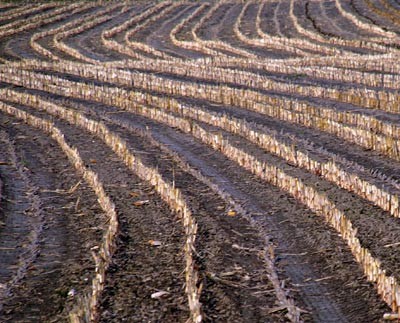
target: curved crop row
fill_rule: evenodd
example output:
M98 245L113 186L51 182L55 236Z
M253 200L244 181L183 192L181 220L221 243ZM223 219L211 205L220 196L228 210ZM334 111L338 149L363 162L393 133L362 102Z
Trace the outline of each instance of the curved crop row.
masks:
M384 37L393 38L398 37L395 33L384 30L380 27L363 21L353 14L347 11L343 8L341 4L341 0L335 0L335 4L340 13L346 18L348 19L358 27L364 30L369 32L373 32L380 35Z
M399 143L395 140L398 132L398 127L388 123L383 123L374 118L356 114L341 113L331 109L322 109L302 104L297 101L288 101L277 98L264 96L257 92L231 88L227 86L217 86L199 85L194 88L190 87L186 82L179 82L141 73L134 73L110 70L106 72L94 68L88 69L78 65L59 64L50 68L63 72L71 73L84 77L93 77L104 82L109 82L129 86L135 85L151 91L173 95L203 99L222 104L228 104L247 109L292 123L296 123L331 133L364 147L381 152L393 158L398 159L400 150ZM44 75L34 74L38 77L45 79ZM44 68L46 64L40 64L40 68ZM348 125L342 121L348 121ZM371 128L376 132L371 132Z
M6 37L20 33L25 31L34 29L44 25L52 23L63 19L66 13L77 8L82 5L79 3L75 3L67 6L64 6L51 11L49 13L45 13L27 20L24 20L21 25L20 22L11 23L4 26L0 31L0 37Z
M318 33L311 30L305 28L299 23L297 18L293 11L294 1L295 0L291 0L290 13L292 15L297 31L301 34L309 38L318 42L334 46L352 47L360 49L366 49L371 51L375 51L379 53L391 53L398 54L398 49L389 47L372 42L371 39L366 39L362 38L355 40L348 40L337 37L326 37ZM346 55L346 53L355 54L348 50L343 50L343 54Z
M200 290L197 286L198 275L195 268L195 263L193 257L195 250L195 243L197 228L196 222L180 190L173 185L166 182L156 169L149 168L142 163L139 158L132 154L125 143L118 135L114 134L101 123L91 120L76 112L68 110L32 96L23 96L19 97L19 103L26 104L37 108L44 109L54 115L61 117L70 123L96 135L112 149L138 177L154 186L157 191L175 213L176 213L182 218L186 233L185 255L186 265L186 288L191 314L191 320L194 322L201 322L200 301L199 303ZM114 240L117 233L117 215L115 214L114 207L111 201L102 203L103 209L108 212L113 229L109 229L105 236L106 245L103 252L99 256L95 256L98 282L93 282L93 294L89 301L89 306L84 304L83 308L79 308L71 314L73 318L72 321L85 317L90 313L90 321L96 317L96 309L99 295L102 291L106 270L112 257ZM4 111L18 116L17 112L10 107L4 106L9 109ZM22 113L22 117L29 121L31 117L36 122L35 117ZM97 192L101 199L105 192L100 190ZM82 161L79 160L74 162L81 168ZM53 125L48 126L52 129ZM92 183L93 187L97 186ZM9 99L14 100L10 96Z
M105 192L102 184L95 173L86 167L85 164L81 158L77 149L70 146L66 141L62 133L51 121L42 119L34 116L26 112L13 107L0 101L0 111L1 111L22 120L28 124L37 128L50 135L58 144L68 157L71 163L95 192L98 197L99 204L105 212L109 218L108 228L104 234L104 239L97 253L93 252L93 256L95 261L95 274L92 280L92 290L82 298L70 314L71 322L91 321L95 319L97 315L97 302L103 288L105 273L110 263L112 255L115 249L115 239L118 232L118 218L116 213L114 204Z
M326 162L322 162L297 149L291 144L287 144L281 141L271 134L261 132L245 121L225 115L218 114L210 112L199 107L193 107L182 104L175 100L170 98L165 98L148 95L143 96L139 93L130 92L127 96L131 97L140 104L153 105L179 114L185 118L189 118L223 128L225 130L238 134L274 154L297 166L324 177L342 187L355 193L379 206L383 209L390 212L394 217L400 217L399 199L397 194L390 193L387 189L378 186L362 179L355 173L348 172L345 167L349 167L349 164L342 166L333 160ZM11 100L21 100L25 96L11 91L4 92ZM124 96L121 92L119 96ZM116 96L117 92L113 95Z
M0 69L0 111L7 123L11 119L20 120L42 131L57 142L79 174L93 190L107 218L105 225L89 228L96 232L90 239L103 239L92 251L94 261L85 272L86 289L71 297L60 293L61 305L74 305L68 315L71 322L92 322L125 318L134 312L123 308L125 302L140 310L137 316L147 320L165 315L195 323L237 315L248 321L268 317L297 322L310 319L325 321L330 314L336 320L366 317L349 309L352 296L374 316L389 310L382 300L393 310L392 319L400 316L400 278L397 266L400 207L400 181L397 173L400 154L399 46L397 4L388 0L315 3L290 0L276 2L222 0L198 3L167 0L149 3L124 2L27 5L0 9L0 37L4 38ZM0 291L4 300L23 277L33 291L32 274L24 273L40 252L37 247L43 222L27 223L32 232L25 244L31 253L20 252L21 266L6 273L8 281ZM158 216L159 197L147 207L140 208L124 199L135 196L159 195L179 220ZM168 221L169 244L140 246L147 233L163 235L152 226ZM159 259L160 254L167 273L155 285L148 283L160 270L151 270ZM35 132L25 126L6 125L7 131ZM29 202L37 211L42 192ZM269 194L279 200L268 204L260 197ZM126 292L126 275L132 271L134 275ZM95 164L107 154L118 158L104 160L104 165ZM14 167L29 185L23 167ZM85 162L93 163L93 168L98 170L104 184ZM350 285L345 277L358 277L356 285ZM39 181L48 175L40 163L43 175L31 178ZM363 274L374 286L378 294L362 280ZM331 236L330 244L318 244L318 240ZM63 132L77 145L77 149L68 144ZM57 284L70 291L67 280ZM65 202L59 196L47 204ZM331 265L326 278L318 275ZM26 60L21 58L34 56L45 60ZM22 289L9 301L14 305ZM141 210L150 217L142 223ZM120 244L117 211L121 222ZM295 247L298 236L305 240ZM19 142L27 149L28 140ZM310 210L321 218L310 217ZM296 206L295 217L289 210ZM150 270L142 277L143 267ZM48 247L43 243L43 257ZM55 176L52 183L64 178ZM147 187L137 191L135 185ZM229 261L225 269L220 263Z
M351 249L357 260L363 267L368 279L376 283L380 294L385 301L396 311L398 310L400 301L400 290L397 282L393 277L387 276L385 271L381 267L380 262L371 255L368 249L362 247L359 240L356 236L356 232L351 223L346 217L344 213L337 209L333 203L329 201L325 195L320 193L313 188L304 184L298 179L290 176L280 169L275 166L266 164L257 160L252 156L234 147L225 139L219 135L209 133L198 125L175 116L170 115L160 110L149 109L145 107L133 108L129 100L119 99L115 96L107 100L107 96L103 93L88 91L83 98L97 101L98 100L107 104L112 104L123 109L134 109L138 113L149 117L159 122L165 123L173 127L177 127L183 131L191 134L200 140L223 152L226 156L235 161L245 168L250 170L258 176L276 186L287 191L317 213L325 217L328 222L340 233Z
M30 44L32 49L36 51L45 57L56 61L62 59L51 51L42 46L39 42L42 39L46 37L51 36L64 32L81 24L87 19L92 19L90 18L94 17L89 14L81 17L70 22L63 24L60 26L53 29L49 29L41 32L35 33L30 39ZM72 15L86 10L94 7L96 5L93 3L89 3L79 7L71 11L68 15Z
M113 16L107 14L122 6L118 4L116 4L107 7L96 15L92 16L94 19L88 21L72 29L68 29L58 33L54 37L54 44L56 48L80 60L86 61L90 63L96 64L98 62L94 59L89 58L86 56L81 54L78 50L67 45L63 40L71 36L76 35L112 19Z
M210 8L206 15L202 16L200 20L194 25L191 31L192 36L194 41L200 44L213 49L225 51L244 57L248 59L256 59L257 55L245 50L234 47L227 43L220 40L203 40L198 36L198 32L200 29L225 2L221 1L216 3Z

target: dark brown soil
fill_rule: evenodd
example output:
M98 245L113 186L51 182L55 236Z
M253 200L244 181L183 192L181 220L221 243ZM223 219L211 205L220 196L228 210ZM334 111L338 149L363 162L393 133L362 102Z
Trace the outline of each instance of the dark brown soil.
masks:
M125 317L139 321L144 317L153 323L160 320L173 321L184 321L188 317L186 299L183 290L184 277L183 268L183 227L175 216L169 212L157 198L153 189L137 180L131 183L135 176L126 171L124 166L111 155L107 155L108 148L92 136L79 136L80 131L61 122L56 123L73 145L80 147L80 152L84 160L92 161L91 168L96 171L112 197L116 202L122 227L119 247L110 270L110 282L106 284L105 296L102 302L102 321L119 320ZM171 155L167 155L133 132L127 137L125 131L112 126L112 130L121 135L129 145L131 151L140 156L146 164L157 168L164 177L181 189L188 201L199 225L198 243L196 249L200 251L196 256L200 273L200 281L205 291L201 300L204 305L203 310L207 321L223 320L254 321L283 321L285 313L279 311L269 316L269 311L279 306L268 278L268 272L261 256L262 246L258 233L244 218L227 216L229 205L210 188L176 165ZM158 291L166 291L171 294L160 301L151 299L151 294ZM134 200L150 200L143 208L134 206ZM160 241L161 247L151 246L149 240ZM133 292L127 294L127 289ZM132 200L132 193L136 196Z
M1 114L1 128L12 138L17 157L27 173L33 186L37 188L37 192L40 202L40 211L43 223L39 233L36 257L28 265L25 275L11 286L11 293L7 299L2 300L4 304L1 314L2 321L19 322L28 322L47 321L64 318L66 308L73 300L68 298L68 293L73 290L78 294L84 292L89 286L91 276L94 266L89 249L94 246L101 237L105 218L97 203L94 193L85 184L70 165L65 155L54 142L41 133ZM9 221L17 216L18 212L23 212L26 207L18 203L19 210L9 213L7 207L3 210L5 218ZM11 205L24 196L15 196L18 192L5 196ZM2 167L2 177L11 190L16 183L7 183L6 179L8 171ZM13 267L15 272L19 268L11 263L7 264L6 258L2 258L2 265ZM14 233L9 239L19 237ZM18 247L14 254L18 256Z
M146 165L157 169L164 180L180 189L198 225L194 253L203 321L208 322L285 322L290 320L287 309L281 302L282 297L293 301L301 312L300 320L310 322L378 322L391 310L379 296L374 285L369 282L340 235L318 216L287 193L256 177L218 151L191 136L161 122L123 111L100 102L84 101L64 95L17 87L10 83L1 83L1 88L12 87L78 111L96 121L100 121L125 141L130 151ZM64 322L80 296L90 291L95 265L90 249L100 245L108 221L98 202L97 196L76 171L58 145L46 134L13 117L0 113L0 322ZM185 265L184 250L186 235L182 220L157 193L154 187L142 180L101 140L87 131L40 110L27 106L10 103L5 96L2 101L41 118L53 120L69 144L77 148L87 167L95 172L116 207L119 225L115 252L106 273L104 288L97 306L100 322L187 322L190 312L185 287ZM247 120L258 130L267 132L320 161L328 161L338 155L338 163L367 180L399 194L400 164L374 151L364 149L325 132L272 118L234 106L223 106L210 101L182 96L178 88L174 98L183 103L208 111ZM361 242L381 263L387 274L400 280L399 257L400 221L373 204L321 177L289 164L284 160L268 153L246 139L205 123L199 124L210 133L219 134L257 159L276 166L326 195L351 221ZM326 38L333 37L354 40L377 36L372 32L367 32L340 14L333 1L295 1L294 13L303 27ZM133 35L133 41L143 42L178 59L191 60L210 56L197 50L184 49L171 43L170 32L177 24L197 9L203 2L186 2ZM154 4L143 1L110 12L112 19L64 40L70 46L85 56L100 62L123 60L130 58L101 45L101 33L148 9ZM232 27L245 3L237 1L223 4L198 31L198 36L209 41L220 40L234 47L257 54L261 59L292 58L291 54L271 48L245 44L237 38ZM108 5L102 5L0 40L0 59L45 59L30 47L30 39L34 34L98 12ZM399 8L395 0L340 1L343 7L364 22L381 26L386 30L398 31L400 22L388 8ZM261 28L267 35L294 38L303 38L318 45L331 46L300 34L288 14L290 1L267 2L261 13ZM264 91L240 85L235 81L227 86L257 90L264 95L305 102L332 109L376 116L385 122L399 125L398 115L326 99L279 91ZM357 84L337 82L329 79L252 70L274 80L297 87L316 85L339 91L364 88ZM245 12L240 29L248 38L258 38L255 21L260 3L251 3ZM196 84L222 85L218 79L207 80L156 72L159 77L185 82L185 86ZM72 80L82 87L86 84L117 86L92 79L37 69L42 73ZM185 26L177 36L181 40L193 41L191 30L215 3ZM54 47L52 36L41 39L39 43L64 59L77 60ZM354 46L338 48L365 55L377 54ZM125 32L114 36L114 40L123 44ZM373 89L397 94L395 90L378 87ZM278 296L274 272L283 295ZM34 12L19 19L28 19L41 12ZM2 20L0 28L13 21ZM149 59L155 58L151 54L141 53ZM164 93L150 92L163 98ZM155 73L142 68L140 72ZM307 58L301 62L307 67ZM317 53L305 48L312 55Z
M274 204L264 205L267 201L262 196L273 196L269 189L266 193L265 182L254 188L255 182L260 182L250 175L246 180L243 172L222 156L215 160L217 154L189 139L159 125L145 121L145 125L151 129L154 137L167 145L205 174L211 177L213 182L234 196L250 214L254 214L254 219L264 227L266 234L278 235L277 240L286 246L279 247L279 252L283 254L289 254L283 258L292 258L288 264L284 260L282 270L286 271L290 282L296 283L294 287L302 296L311 312L315 311L315 307L319 303L320 316L315 316L314 319L324 320L324 315L329 315L328 308L332 311L336 311L335 315L339 315L340 309L327 305L327 303L338 304L331 297L337 293L337 286L344 286L358 280L360 283L356 285L349 285L360 291L360 295L367 291L361 292L362 286L367 287L362 281L362 272L357 279L353 276L357 267L353 262L349 262L351 256L349 252L343 252L348 248L342 244L339 250L342 258L337 259L334 265L327 263L323 266L324 270L318 274L320 278L330 277L327 281L323 280L322 288L318 283L302 286L305 280L317 274L308 271L318 269L320 265L314 265L310 268L305 266L302 273L299 269L298 257L308 257L306 262L320 264L324 256L315 260L315 255L321 253L331 261L338 256L337 249L331 249L332 240L335 240L335 246L340 240L336 233L329 229L327 234L327 229L322 220L318 221L319 225L323 225L325 229L317 229L313 223L315 217L298 205L292 207L288 206L294 202L291 198L287 197L291 202L286 200L282 201L282 193L275 198L268 198ZM133 118L126 114L119 114L112 117L121 124L133 124L138 125L140 120L137 116ZM273 214L277 213L281 216L265 221L263 210L274 210ZM341 304L348 310L353 306L364 307L360 303L354 304L350 297ZM307 246L299 246L301 232L307 232ZM356 318L351 318L355 320L362 320L369 316L379 317L380 311ZM304 250L308 250L312 244L317 249L304 256ZM336 276L338 272L342 272L340 277L346 281L338 283ZM328 275L325 271L331 265L336 271L331 271L332 275ZM343 300L344 295L350 295L350 292L342 292L338 298ZM291 261L294 261L296 270L290 271ZM320 287L325 290L322 294L315 295ZM292 237L296 239L291 242L281 236ZM286 212L282 212L283 205L290 208ZM371 294L371 302L376 302L377 298ZM330 292L325 289L333 288L336 292ZM322 300L324 296L329 296L325 302ZM311 297L313 301L307 300L307 295ZM308 236L312 232L318 236ZM276 232L270 229L277 226ZM325 305L325 313L321 310ZM371 308L368 304L364 309ZM232 184L232 177L236 178Z

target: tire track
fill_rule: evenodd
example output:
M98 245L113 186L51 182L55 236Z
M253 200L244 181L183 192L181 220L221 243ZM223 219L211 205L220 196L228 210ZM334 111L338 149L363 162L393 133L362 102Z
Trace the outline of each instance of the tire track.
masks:
M193 205L201 204L199 205L209 205L206 209L207 213L205 213L202 206L198 209L195 208L196 212L200 217L198 220L200 225L199 230L200 238L198 244L202 245L204 242L206 247L198 249L201 250L212 250L219 247L213 246L217 243L214 241L222 241L218 243L224 245L223 250L227 251L229 247L226 244L226 240L228 236L231 238L232 234L227 235L223 233L222 228L227 226L227 224L224 225L224 221L219 225L212 229L211 222L215 221L206 214L216 214L221 213L220 208L223 201L217 201L210 203L213 199L213 193L206 194L205 191L210 191L210 189L203 186L197 190L195 185L196 181L195 179L188 180L186 177L190 175L185 174L182 180L178 179L181 177L177 169L171 173L171 166L167 165L163 168L163 164L158 164L158 161L164 159L162 157L152 157L153 159L152 163L156 163L153 167L157 165L159 170L163 173L167 173L171 181L174 181L175 185L182 186L182 189L187 196L192 196L193 200L192 201ZM222 291L217 292L220 288L213 286L216 283L220 283L224 281L214 274L215 269L210 273L211 268L217 268L221 266L216 262L212 260L215 250L210 253L210 260L201 258L199 261L206 264L208 269L203 275L209 278L208 284L213 282L211 290L205 289L205 294L209 297L215 298L215 300L219 300L216 304L217 308L209 308L205 313L206 317L215 317L213 318L222 317L225 315L236 317L236 319L243 316L244 321L247 321L246 317L261 315L265 318L265 312L263 315L263 310L256 307L254 307L252 311L246 311L241 314L234 309L241 304L229 305L229 303L234 303L232 298L227 304L227 298L230 292ZM255 288L259 291L263 289L263 280L260 275L259 279L257 273L247 272L252 276L248 276L245 271L241 273L246 276L244 287L242 284L225 282L228 286L239 288L240 292L239 294L235 293L236 297L244 297L251 303L263 304L265 302L255 301L250 301L250 299L255 298L250 294L243 295L246 291L245 285L250 284L256 284ZM232 259L229 261L225 260L224 267L226 269L230 261L233 261L238 257L236 264L240 263L242 267L238 267L232 263L231 266L242 272L240 268L245 267L245 262L238 260L243 258L245 254L241 253L240 255L234 252L226 259ZM261 261L256 259L260 257L256 254L260 251L256 248L254 256L251 251L248 260L254 267L256 263ZM243 247L244 241L241 242L233 240L232 246L239 245L246 249L243 250L251 250L254 248ZM140 157L149 162L150 155L146 153ZM133 149L135 151L143 151L147 148L145 144L144 146ZM235 225L236 230L243 230L243 227L240 223ZM125 139L128 143L133 140L130 137ZM257 287L258 280L260 280L261 287ZM206 284L205 277L203 277L203 284ZM218 235L213 234L210 232L218 232ZM64 129L63 133L67 133L67 129ZM192 183L190 187L185 184ZM261 265L260 269L262 274L263 270ZM219 302L224 306L218 306ZM203 197L204 202L200 202ZM232 230L227 228L228 232ZM198 192L202 192L199 196ZM205 216L205 220L201 218ZM267 297L263 295L259 297ZM228 310L232 312L224 312ZM226 235L226 238L221 238ZM206 244L201 237L206 241ZM179 184L181 180L183 183ZM75 138L77 136L71 136ZM207 254L207 251L203 252ZM249 228L251 230L255 230L250 228Z
M99 232L91 230L84 232L82 228L93 226L102 217L102 213L96 206L96 199L86 186L82 184L72 170L67 167L68 163L65 157L56 147L54 143L43 137L40 133L22 125L6 127L7 131L14 136L15 144L23 153L24 159L30 171L29 178L33 185L38 187L38 197L41 201L40 208L43 220L43 233L38 237L35 257L27 266L25 275L13 286L12 294L3 301L4 305L0 317L5 321L21 320L35 322L57 317L65 318L67 308L71 305L72 299L68 297L68 293L74 289L79 294L87 288L93 264L88 249L92 247L91 243L100 239ZM52 147L52 156L47 156L41 152ZM6 118L2 113L2 119L10 124L15 120ZM76 203L80 200L80 196L85 196L85 202L81 201L76 209Z
M7 199L1 199L6 226L0 229L27 237L14 251L20 259L0 269L5 274L2 320L46 321L55 320L118 322L122 319L158 321L252 321L379 321L385 313L399 310L400 299L398 241L400 234L398 195L400 186L397 139L400 135L397 119L398 38L396 14L390 11L395 5L390 0L342 3L338 0L316 4L290 0L278 3L221 1L214 4L164 3L150 8L141 4L103 5L85 9L81 4L37 10L29 6L11 9L12 16L0 29L0 35L10 41L1 59L1 121L5 143L14 138L8 152L0 152L0 176ZM14 206L7 198L14 193L36 216L23 233L8 215ZM30 126L17 122L21 119L53 135L87 183L81 182L59 148L55 155L39 154L55 142ZM6 60L17 56L38 55L57 60L56 64L31 61L13 63ZM271 36L261 29L270 22L280 37ZM83 238L67 246L72 232ZM17 185L28 188L30 195L19 194ZM19 174L20 181L10 184L12 174ZM87 191L93 195L86 201L79 197ZM80 153L66 143L61 131ZM65 61L63 57L76 60L75 65ZM143 13L132 15L135 7ZM66 9L71 16L61 18Z

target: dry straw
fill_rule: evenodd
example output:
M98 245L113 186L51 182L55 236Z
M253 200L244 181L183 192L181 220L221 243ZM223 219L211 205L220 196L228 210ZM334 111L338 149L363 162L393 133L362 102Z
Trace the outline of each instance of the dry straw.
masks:
M0 102L0 110L19 119L23 120L28 124L39 129L48 134L55 140L68 157L71 163L94 191L98 198L98 202L109 218L108 226L103 236L103 240L97 253L93 252L95 263L95 275L92 280L92 287L90 292L81 298L81 302L74 308L70 314L70 320L73 322L85 322L94 321L97 316L97 302L104 287L105 273L110 263L113 254L115 250L115 240L118 230L118 220L114 204L106 193L102 184L98 178L97 174L87 168L81 158L77 149L70 146L66 141L62 133L51 121L42 119L34 116L26 112L13 107L4 103Z
M399 53L398 49L389 47L375 43L378 42L383 42L382 37L378 38L360 38L356 40L350 40L344 39L337 37L323 35L311 29L304 28L299 22L297 17L294 13L295 0L291 0L290 5L290 11L289 13L292 20L296 29L300 34L313 40L317 42L323 43L329 45L335 46L352 47L358 49L365 49L375 51L379 53L393 53L397 54ZM354 53L349 50L338 50L334 48L337 52L337 55L342 54L348 54L352 55ZM383 36L388 36L389 33L387 33ZM338 2L336 0L336 5Z
M98 62L97 60L90 58L82 54L76 49L70 46L65 43L64 39L81 33L96 26L108 21L114 17L108 14L118 8L123 6L119 4L114 4L108 6L103 10L95 15L91 16L92 20L87 21L83 23L79 24L74 28L71 29L69 28L55 34L53 41L56 48L68 54L77 59L85 61L94 64Z
M17 21L11 26L15 26L18 24L22 24L22 21L17 22L18 20L26 15L37 13L40 13L41 10L45 10L48 9L53 8L58 5L54 4L36 4L32 3L34 4L27 4L23 6L16 7L12 9L8 10L0 15L0 21L9 21L13 20ZM1 9L3 9L7 8L7 5L2 4ZM13 4L8 4L8 6L13 6Z
M182 41L177 38L177 34L184 28L187 23L194 19L204 11L209 5L208 3L204 3L200 6L188 16L183 18L180 22L176 24L169 34L171 42L176 46L182 48L188 49L194 51L198 51L211 56L221 56L226 57L226 55L214 50L209 48L203 43L195 41Z
M65 18L65 16L68 12L77 8L82 5L79 3L75 3L67 6L61 6L61 7L51 11L28 19L23 21L19 20L15 22L7 24L1 27L0 28L0 37L6 37L37 28L44 25L56 22ZM54 6L54 4L47 4L47 6ZM42 5L46 7L46 4Z
M133 110L137 113L179 129L194 136L205 143L220 151L243 167L251 171L259 177L280 188L288 192L318 214L324 217L342 236L349 246L356 259L362 266L369 280L375 282L377 285L378 292L387 303L391 306L394 311L398 311L400 302L400 292L397 280L393 276L388 276L381 266L380 262L371 255L370 251L362 246L350 221L343 212L337 209L335 205L323 194L319 192L314 188L306 185L302 181L287 174L281 169L273 165L267 164L233 146L226 140L221 135L209 133L198 125L192 122L156 109L148 108L143 106L139 107L133 106L129 99L125 99L120 96L109 96L103 91L98 91L87 89L82 87L70 90L81 93L69 93L69 95L76 96L83 99L88 99L116 106L129 111Z
M103 43L110 49L114 50L114 45L118 51L129 56L140 59L146 59L148 58L138 53L137 54L137 49L146 53L148 53L154 56L162 59L175 60L174 57L156 49L144 43L137 41L133 41L131 40L134 36L136 34L147 26L158 21L163 21L163 18L181 5L183 3L178 1L173 3L171 2L162 2L158 5L162 9L160 13L153 15L158 10L154 10L157 6L152 7L146 11L142 14L135 17L142 23L135 25L135 27L129 30L125 33L124 38L125 44L121 44L114 40L110 40L104 37ZM164 4L168 4L166 9Z
M309 57L313 55L313 52L326 55L334 55L335 51L331 49L311 42L305 39L301 39L281 37L273 37L266 34L262 32L260 28L257 29L258 34L262 37L260 39L254 38L250 38L241 32L240 26L242 22L244 15L248 7L252 2L250 1L243 6L242 10L234 24L233 30L238 39L244 43L252 46L261 47L271 48L279 50L284 50L285 52L297 55L301 57Z
M121 24L108 30L104 30L101 34L101 39L102 43L105 47L135 59L144 60L149 58L137 51L138 49L143 52L148 53L154 56L162 59L175 60L175 58L144 43L130 40L134 35L147 26L157 21L161 21L165 16L184 3L181 1L174 2L170 1L163 1L158 4L135 16ZM125 44L120 43L112 38L123 32L125 32L124 38ZM130 29L129 28L134 25L134 28Z
M357 113L346 113L327 108L317 107L293 100L285 100L250 90L238 89L224 85L219 86L199 84L194 86L187 82L172 80L157 76L139 72L135 73L112 69L69 63L65 61L61 64L46 63L31 61L22 65L25 68L43 68L76 74L85 77L89 77L106 82L116 83L121 85L142 87L148 91L154 91L171 95L177 95L202 99L222 104L232 105L254 111L275 118L328 132L366 148L375 150L395 159L400 159L400 144L396 139L399 133L399 129L396 125L383 122L371 116L367 116ZM48 77L59 84L73 84L59 78L48 76L44 77L32 74L41 79ZM223 80L232 82L235 75L241 74L227 73ZM186 74L196 73L177 68L177 74L182 72ZM262 82L254 80L251 84L257 86ZM218 71L218 75L223 75L222 71ZM202 77L205 73L197 77Z
M148 94L144 95L139 92L134 92L118 91L112 88L104 88L92 87L91 93L97 92L108 93L114 100L118 100L126 109L130 102L121 103L127 100L123 97L128 97L141 104L157 106L181 115L186 118L190 118L211 124L240 135L259 145L268 151L298 166L320 175L344 188L354 192L362 197L371 201L396 217L400 216L398 196L361 178L356 173L351 173L334 161L324 162L320 162L306 154L291 146L279 141L273 136L255 130L253 126L242 120L235 118L208 112L200 107L191 107L184 105L173 99L154 96ZM64 86L72 88L74 85L69 83ZM104 97L96 99L105 103ZM112 77L113 73L106 73L104 74ZM111 100L107 100L107 104L113 104ZM16 95L10 95L11 99L18 96ZM72 95L79 95L76 90ZM94 69L88 69L90 72Z
M30 39L30 46L36 51L45 57L49 58L53 60L60 60L60 57L59 57L51 51L42 46L39 41L40 40L46 37L51 36L64 32L81 24L87 19L91 19L95 15L85 15L80 18L61 25L61 26L53 28L40 32L34 34ZM98 5L94 2L89 2L91 3L83 4L71 11L68 15L71 15L85 11ZM97 15L98 13L94 14Z
M101 123L88 119L78 112L66 109L31 95L19 95L13 91L9 91L8 95L10 99L13 94L17 95L19 103L43 109L52 114L61 117L71 123L80 127L97 136L115 152L136 175L141 179L151 183L160 195L170 207L176 213L182 218L186 235L185 252L186 270L186 291L188 298L192 322L201 322L202 319L200 301L200 288L198 288L198 275L193 257L195 250L195 241L197 230L197 225L188 205L182 195L181 191L172 184L166 182L157 170L146 166L136 157L130 151L126 144L119 136L112 133ZM96 317L96 308L99 296L104 286L105 272L111 259L113 249L109 248L112 252L106 250L100 257L95 255L97 276L99 281L98 285L93 284L93 294L91 298L87 297L85 301L78 305L77 309L72 312L71 317L75 320L79 321L84 317L88 317L88 308L90 311L90 320ZM117 231L109 229L106 235L107 247L113 241ZM100 199L101 206L107 211L109 208L108 204L113 202L107 201L102 203ZM105 193L98 189L96 192L101 199ZM117 221L116 215L112 217L109 215L112 221ZM13 110L6 110L7 113L17 113ZM104 257L108 260L103 265L102 261ZM91 183L95 189L98 185ZM78 169L82 168L84 164L81 165ZM92 181L90 177L87 180ZM112 244L112 248L116 247Z
M202 52L206 54L207 48L215 49L220 51L216 57L225 57L224 52L230 53L244 57L247 59L258 59L258 56L246 50L231 46L231 45L226 42L219 40L215 39L206 41L202 39L198 36L198 33L203 26L217 11L220 7L229 1L218 1L210 8L206 14L202 16L198 22L194 25L191 31L191 34L193 38L193 41L203 47Z
M387 31L378 26L377 25L365 22L353 14L348 11L344 9L341 3L341 0L335 0L335 5L336 7L342 15L343 16L348 19L358 27L363 30L368 32L372 32L380 35L381 36L389 38L394 38L398 36L394 33L389 31Z
M357 41L347 41L332 37L324 37L303 27L294 13L295 0L291 0L289 15L298 32L324 45L305 40L270 37L260 29L260 16L265 2L259 6L256 23L257 32L261 39L247 38L240 29L244 15L251 2L246 3L234 25L234 32L242 42L255 46L271 46L301 56L311 51L327 55L341 54L342 57L317 57L269 62L262 61L247 51L236 49L221 41L204 41L197 35L200 28L224 1L217 3L191 29L193 41L179 41L176 36L192 20L202 13L210 5L202 4L188 16L181 19L169 34L174 45L196 51L213 57L195 62L183 62L144 44L129 40L134 34L149 23L159 20L176 7L169 2L157 5L123 24L102 33L102 42L106 47L144 61L115 62L109 65L140 68L255 88L261 90L321 98L394 113L399 112L400 97L394 92L359 88L336 89L317 85L299 85L280 82L251 73L217 68L219 67L252 68L283 73L304 73L313 77L357 83L370 86L383 86L396 89L399 75L386 75L385 73L400 73L400 68L395 66L397 50L384 46L393 42L394 34L362 21L344 9L339 0L335 0L335 5L343 17L352 21L360 28L384 37ZM398 282L383 270L379 261L373 257L368 249L362 247L350 220L323 194L286 173L278 167L264 163L232 145L220 135L208 132L192 120L205 122L242 136L270 152L296 165L321 176L373 202L399 218L399 197L347 170L336 161L322 162L270 134L259 131L254 125L236 118L181 104L174 99L154 96L147 93L128 91L118 87L96 86L79 82L72 82L58 77L20 70L17 65L3 67L0 77L3 81L49 92L113 105L180 129L218 150L237 163L272 184L288 192L321 216L337 230L348 244L370 281L375 282L382 297L396 312L400 313L400 294ZM300 124L328 132L367 148L373 149L400 161L399 127L371 116L326 108L292 100L285 100L256 91L221 85L192 84L138 72L133 73L116 69L61 61L56 64L31 61L20 64L23 69L44 69L69 73L119 85L132 86L159 93L203 99L222 104L233 105L286 121ZM186 271L186 285L192 321L201 322L200 295L192 253L194 249L197 226L189 209L179 190L164 181L156 170L147 167L131 154L125 143L102 124L30 95L7 90L2 93L27 105L45 108L49 113L56 114L98 136L142 179L151 182L170 207L182 216L187 238L185 245ZM100 253L94 255L96 263L96 276L93 280L92 293L87 295L82 303L71 315L72 320L91 320L95 318L97 301L103 286L105 272L114 248L114 240L118 224L113 204L108 198L94 173L86 169L77 151L67 145L61 134L52 123L35 117L2 103L0 109L52 134L77 168L98 194L100 203L115 223L108 228ZM111 6L101 15L82 25L71 24L69 28L56 28L45 35L53 35L56 47L78 59L95 64L100 63L62 42L65 38L82 32L110 19ZM16 27L16 33L59 20L64 8L78 12L79 8L71 5L33 19L27 25ZM363 57L336 49L332 46L351 46L390 54ZM45 36L41 33L31 39L32 48L52 59L59 58L39 45L37 40ZM128 47L112 39L135 23L141 23L126 33L124 39ZM151 60L135 52L135 48L169 61ZM247 57L234 59L222 54L221 50ZM322 69L309 68L313 65L327 65ZM199 61L211 66L198 68ZM366 5L377 10L370 0ZM382 74L369 73L378 69ZM162 109L151 108L147 105L157 106ZM355 73L348 68L360 70ZM392 21L394 16L386 14Z
M192 250L194 253L194 239L197 227L193 218L185 207L185 202L180 197L179 191L169 184L165 183L155 169L148 168L141 164L140 160L134 157L129 153L125 143L116 135L112 133L102 124L86 118L80 113L52 103L30 94L16 92L12 90L7 90L2 92L8 100L40 109L42 109L51 114L62 118L69 122L82 128L96 135L113 149L128 166L143 179L152 182L164 198L178 214L183 214L185 226L187 234L187 243L185 248L187 265L187 279L186 283L190 306L192 313L192 321L197 322L201 321L200 304L198 301L200 290L196 288L197 284L197 273L194 269L194 263L192 255ZM265 256L271 280L274 285L279 301L288 308L289 318L293 321L298 321L299 317L299 310L294 306L293 301L288 299L285 292L280 285L273 264L272 260ZM171 196L175 197L175 201L171 201ZM200 176L202 181L206 180Z

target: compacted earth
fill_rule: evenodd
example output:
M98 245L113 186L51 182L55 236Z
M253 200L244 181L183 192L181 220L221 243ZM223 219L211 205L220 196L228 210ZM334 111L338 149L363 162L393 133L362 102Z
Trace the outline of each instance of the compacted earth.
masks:
M18 3L0 3L0 322L383 322L385 318L399 319L400 311L400 143L399 93L400 5L396 0L252 1L223 0L219 1L138 1Z

